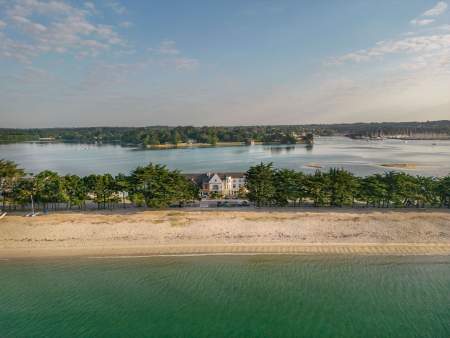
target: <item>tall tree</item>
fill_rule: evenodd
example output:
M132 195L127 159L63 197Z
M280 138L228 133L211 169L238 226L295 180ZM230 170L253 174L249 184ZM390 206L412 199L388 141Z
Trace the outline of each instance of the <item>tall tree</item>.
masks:
M337 206L341 207L345 205L352 205L356 196L358 191L359 183L355 176L351 173L345 170L332 168L328 173L328 184L327 189L329 193L331 206Z
M287 169L283 169L274 171L274 184L275 190L273 198L274 202L279 206L287 206L290 201L296 201L298 197L297 188L297 175L295 171Z
M323 206L329 203L329 193L328 195L329 178L327 174L320 171L317 169L313 175L309 175L306 181L305 180L305 185L307 189L307 193L308 197L312 199L314 203L314 206Z
M63 182L57 173L49 170L44 171L35 176L36 196L36 201L42 204L44 209L47 209L49 204L55 205L57 203L66 201L67 197L63 188Z
M24 170L18 167L16 163L2 159L0 159L0 190L2 197L2 210L5 211L6 205L6 201L9 195L11 194L15 184L25 175Z
M170 171L165 166L159 165L154 165L151 163L145 167L138 167L131 173L130 181L132 185L131 192L133 196L143 196L145 202L148 207L157 208L161 208L168 207L170 204L196 198L195 194L196 190L188 180L177 171Z
M265 164L261 162L259 165L253 166L246 172L246 187L248 191L247 195L250 201L255 202L256 206L260 207L270 205L274 198L276 190L275 183L275 177L272 163Z
M73 205L81 208L85 207L85 203L87 198L87 188L84 181L79 176L75 175L67 175L62 178L64 190L66 195L68 204L68 208L71 209Z
M367 206L371 206L382 207L385 197L387 193L387 186L384 181L383 176L379 174L374 174L376 175L372 175L362 178L358 196L362 200L366 202Z
M115 180L116 189L121 195L122 205L124 209L126 206L126 197L130 189L130 179L126 176L120 173L115 177L114 182Z
M440 205L442 206L446 206L450 209L450 175L445 177L444 177L439 180L436 187L436 191L439 196L440 200Z

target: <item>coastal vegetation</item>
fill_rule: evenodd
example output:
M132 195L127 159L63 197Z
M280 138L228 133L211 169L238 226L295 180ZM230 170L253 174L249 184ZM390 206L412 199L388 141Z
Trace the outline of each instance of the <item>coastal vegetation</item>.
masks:
M245 175L246 185L240 196L252 202L258 207L278 207L311 205L317 207L374 207L378 208L425 207L443 207L450 208L450 176L442 177L414 176L406 173L393 171L362 177L358 177L343 169L331 169L327 172L318 170L313 175L286 169L275 169L271 163L262 163L249 168ZM0 190L3 210L12 210L28 208L32 205L42 210L55 209L86 209L87 203L95 204L98 209L107 209L132 205L136 207L145 206L152 208L165 208L175 204L182 205L199 199L200 187L178 171L171 171L164 166L151 164L137 168L128 175L94 174L82 177L75 175L66 175L62 176L55 172L46 170L34 175L27 174L13 162L0 159Z
M121 206L125 207L130 202L137 206L146 206L156 208L162 208L167 207L173 203L182 203L197 199L199 194L197 186L183 176L180 172L168 170L165 166L150 164L144 167L139 167L132 171L129 176L121 174L114 177L110 174L93 174L82 177L75 175L60 176L55 172L47 170L41 172L36 175L28 175L13 162L0 159L0 191L2 198L2 210L21 209L33 205L43 210L54 209L85 209L87 202L95 203L98 209L108 209Z
M428 121L426 122L397 122L375 123L325 124L291 125L243 126L205 126L201 127L185 126L113 127L65 128L19 129L12 129L6 128L0 129L0 143L9 143L30 141L37 142L65 142L88 143L109 143L125 145L162 148L166 145L179 146L196 144L203 145L214 145L255 142L268 143L293 144L299 141L309 141L301 138L315 135L325 136L338 135L351 135L356 138L361 137L371 137L379 135L397 137L405 136L410 137L421 137L430 138L437 137L450 138L450 121Z
M362 206L382 208L399 207L450 207L450 176L440 178L424 176L415 176L402 172L389 171L382 174L376 174L363 177L356 176L346 170L333 168L326 172L317 170L313 175L286 169L275 169L271 163L266 164L262 163L250 168L246 175L247 197L258 207L276 206L281 207L292 205L312 204L318 207L347 207Z
M312 134L307 135L309 131L301 126L248 126L226 127L205 127L182 126L176 127L158 126L131 128L113 127L73 128L27 129L0 129L0 142L6 143L30 141L41 142L66 142L89 143L111 143L125 145L161 148L165 145L179 146L196 144L203 145L220 145L238 143L244 144L252 142L288 144L294 144L301 140L312 141ZM314 131L319 134L327 134L326 130L318 129Z

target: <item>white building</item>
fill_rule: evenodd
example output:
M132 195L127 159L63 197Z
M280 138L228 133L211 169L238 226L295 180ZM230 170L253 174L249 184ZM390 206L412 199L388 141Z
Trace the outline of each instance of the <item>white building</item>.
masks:
M187 175L191 180L198 184L201 190L202 197L208 197L214 194L223 197L236 197L242 189L245 189L245 177L244 173L206 173L204 174L199 174Z

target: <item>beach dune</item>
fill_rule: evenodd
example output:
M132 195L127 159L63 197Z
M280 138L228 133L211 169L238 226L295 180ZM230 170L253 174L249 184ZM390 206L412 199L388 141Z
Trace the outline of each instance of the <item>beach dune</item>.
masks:
M126 211L76 213L72 212L55 213L40 217L28 218L18 215L9 215L0 221L0 258L27 257L87 256L99 257L133 255L183 254L242 254L267 253L306 254L310 253L343 254L450 254L450 211L385 211L332 210L312 211L303 209L272 211L146 211L138 212L134 209Z

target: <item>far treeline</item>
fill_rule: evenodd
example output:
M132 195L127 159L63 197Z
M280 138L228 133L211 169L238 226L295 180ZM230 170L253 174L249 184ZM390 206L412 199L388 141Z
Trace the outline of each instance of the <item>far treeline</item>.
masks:
M246 186L238 197L247 199L259 207L313 206L318 207L351 207L404 208L413 207L418 208L431 207L450 208L450 176L440 178L410 175L402 172L389 172L362 177L358 177L347 171L340 169L331 169L327 172L316 171L313 175L286 169L274 169L271 163L267 164L262 163L250 168L246 174ZM168 170L165 166L150 164L144 167L138 167L128 175L120 174L114 177L109 174L82 176L72 175L59 176L56 172L45 170L36 175L28 175L13 162L0 159L0 190L3 210L21 210L29 208L32 202L40 210L57 209L86 209L88 203L95 203L98 209L106 209L131 206L137 207L146 206L152 208L166 208L172 205L182 205L199 199L199 187L179 172Z
M387 135L435 134L450 135L450 121L428 121L426 122L360 123L342 124L324 124L261 126L206 126L202 127L186 126L173 127L165 126L135 127L106 127L72 128L20 129L0 129L0 143L6 143L30 141L36 141L47 139L63 142L92 143L112 143L124 145L150 145L191 143L201 143L214 145L220 142L246 142L250 140L257 142L290 144L297 143L299 135L311 133L315 135L325 136L340 135L371 135L380 134Z

